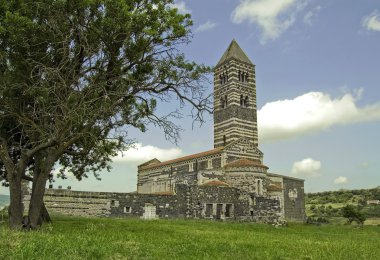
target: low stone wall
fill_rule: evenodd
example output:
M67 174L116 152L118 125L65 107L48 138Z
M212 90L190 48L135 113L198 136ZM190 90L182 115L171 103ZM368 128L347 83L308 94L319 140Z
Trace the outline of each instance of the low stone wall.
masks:
M56 213L65 215L80 216L100 216L105 217L111 215L111 201L115 193L95 192L73 191L69 190L55 189L49 189L45 191L44 201L47 208L51 213ZM30 196L29 194L24 197L24 205L26 209L29 207Z
M249 195L243 194L236 188L225 186L204 186L179 184L177 185L175 194L148 194L126 193L91 192L77 191L58 189L50 189L46 190L44 198L45 204L50 213L56 213L65 215L80 216L115 217L141 217L146 219L167 218L189 218L227 220L237 220L267 222L275 222L281 217L279 204L274 200L269 198L259 197L255 198L255 205L250 205L250 196L254 196L254 194ZM24 198L24 202L26 209L29 205L30 195L26 194Z

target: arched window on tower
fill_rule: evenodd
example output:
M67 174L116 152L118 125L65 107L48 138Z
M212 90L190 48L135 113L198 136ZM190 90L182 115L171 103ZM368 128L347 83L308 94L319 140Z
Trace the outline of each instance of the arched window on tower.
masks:
M220 104L221 108L224 108L225 106L225 102L223 98L223 96L220 100Z
M246 77L245 77L247 84L248 82L249 79L248 78L249 74L247 73L246 72Z
M248 96L246 96L244 101L245 107L248 107L249 105L248 100Z
M225 106L223 107L227 107L228 103L228 99L226 94L225 97Z
M224 135L223 138L223 146L226 146L226 135Z
M220 81L220 85L223 85L223 79L221 74L219 77Z
M238 81L241 81L241 71L239 69L238 74Z
M244 99L243 95L240 95L240 106L244 106Z

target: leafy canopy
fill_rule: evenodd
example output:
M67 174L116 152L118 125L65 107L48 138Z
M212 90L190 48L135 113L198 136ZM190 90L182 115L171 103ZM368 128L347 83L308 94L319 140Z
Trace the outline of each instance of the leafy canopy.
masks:
M177 109L166 115L158 117L156 107L161 103L176 99L183 105L190 104L195 120L203 121L203 111L211 111L210 96L206 94L207 89L205 73L210 72L210 68L188 61L178 50L179 45L188 43L191 36L190 28L192 23L189 15L183 15L169 7L173 0L0 0L0 138L2 150L2 163L15 164L22 159L27 161L32 172L35 158L44 158L52 154L64 167L72 170L79 180L89 172L95 172L107 167L110 157L119 149L126 149L132 143L125 127L135 127L145 132L148 123L161 127L168 138L177 141L180 128L172 122L170 118L182 116ZM7 166L2 166L2 176L7 177Z

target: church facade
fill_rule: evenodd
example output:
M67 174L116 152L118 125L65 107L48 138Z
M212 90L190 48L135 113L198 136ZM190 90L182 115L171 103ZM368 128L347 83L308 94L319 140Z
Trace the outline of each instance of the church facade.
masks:
M154 158L138 166L137 193L85 192L62 189L46 189L44 200L46 207L52 212L71 215L92 216L142 217L147 219L164 218L186 218L235 220L274 223L282 220L305 221L304 180L271 173L263 161L263 154L259 149L257 121L255 66L234 39L216 66L214 72L214 147L210 150L164 162ZM25 197L26 205L29 197L28 192Z
M263 164L263 154L258 147L258 141L255 66L240 47L235 40L233 40L214 69L214 149L164 162L154 159L138 166L138 175L137 194L175 194L179 184L194 187L194 191L202 194L202 189L213 187L217 195L200 199L193 193L194 200L193 204L198 206L197 212L192 214L191 217L209 217L222 220L227 218L270 221L277 218L301 221L305 218L304 197L304 185L303 180L275 174L268 172L268 167ZM227 192L236 195L227 197L222 194Z

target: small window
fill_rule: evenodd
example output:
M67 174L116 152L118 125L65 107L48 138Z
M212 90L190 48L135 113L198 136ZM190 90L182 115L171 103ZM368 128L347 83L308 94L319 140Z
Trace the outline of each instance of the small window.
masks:
M231 217L232 209L232 204L226 204L225 217Z
M221 74L219 78L220 78L220 85L224 84L223 83L223 79Z
M115 206L115 200L111 200L111 201L110 205L113 206Z
M124 213L131 213L132 212L132 208L128 206L127 206L125 207L124 208Z
M243 95L240 95L240 106L244 106L244 99Z
M251 217L252 216L254 216L254 211L252 209L250 212Z
M189 163L189 172L193 172L194 170L194 163Z
M228 99L226 94L225 97L225 103L224 107L227 107L228 103Z
M248 107L248 96L246 96L244 102L245 107Z
M251 198L253 197L249 197L249 206L251 207L256 205L256 198L255 197Z
M223 98L220 99L221 108L225 108L225 102Z
M208 166L207 167L208 169L212 169L213 168L212 165L212 159L209 159L208 162Z
M223 144L225 147L227 142L226 139L226 135L224 135L223 138Z
M258 195L262 195L262 181L261 180L257 180L257 193Z
M227 76L224 72L221 76L221 84L225 84L227 81Z
M206 208L205 215L207 217L212 217L213 209L213 204L206 204Z

